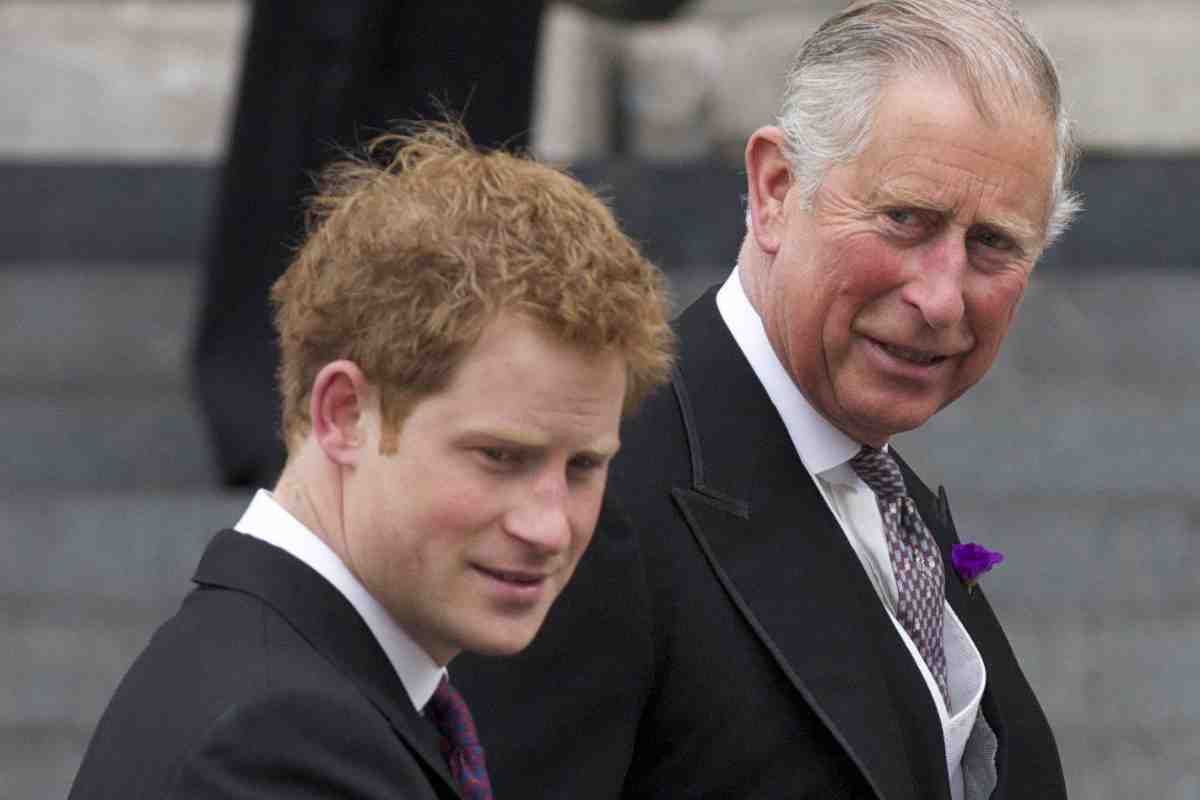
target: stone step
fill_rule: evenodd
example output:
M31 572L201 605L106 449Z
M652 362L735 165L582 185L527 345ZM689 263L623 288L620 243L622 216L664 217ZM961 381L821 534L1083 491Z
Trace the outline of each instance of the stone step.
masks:
M0 725L0 796L6 800L45 800L49 798L63 798L67 796L91 732L91 726L81 728L59 725Z
M1200 348L1195 347L1191 319L1200 296L1200 275L1193 271L1143 269L1089 274L1087 270L1037 273L998 361L981 383L918 430L896 438L901 451L930 480L969 490L984 488L998 495L1062 491L1069 494L1112 493L1119 495L1189 494L1194 491L1195 462L1184 442L1200 441L1200 413L1194 401L1200 388Z
M98 383L65 390L0 386L0 440L5 441L6 453L0 464L0 485L11 491L43 487L90 489L193 487L215 485L216 475L209 439L189 390L178 378L174 382Z
M983 581L989 599L1005 619L1019 620L1035 635L1049 635L1063 623L1086 630L1116 619L1133 626L1143 621L1200 619L1200 576L1193 566L1200 558L1200 500L1193 491L1172 495L1101 494L1058 494L1026 495L986 494L977 489L973 492L948 491L955 524L962 541L975 541L1006 553L1006 561Z
M0 503L0 548L7 554L0 568L0 631L6 644L0 683L0 797L13 800L65 797L92 730L117 683L152 632L178 604L205 543L216 528L233 524L248 500L248 494L211 491L143 492L126 491L8 492Z
M1173 800L1196 800L1200 795L1200 728L1200 724L1168 725L1152 731L1136 726L1101 727L1085 724L1081 726L1055 725L1055 732L1066 775L1070 797L1086 800L1128 800L1134 798Z
M1021 620L1006 621L1006 631L1051 722L1077 728L1089 726L1099 730L1116 730L1133 725L1149 729L1163 729L1183 725L1200 731L1200 621L1194 618L1132 623L1122 618L1112 618L1097 626L1083 628L1068 624L1056 625L1051 631L1046 623L1036 623L1036 633ZM1091 601L1085 593L1076 600L1083 604Z
M1120 379L1094 378L1069 382L1038 381L998 368L972 392L942 411L919 430L894 437L899 450L928 480L962 490L987 489L1001 495L1057 490L1071 494L1176 494L1195 491L1196 466L1190 443L1200 441L1200 414L1193 399L1200 395L1200 376L1183 376L1175 385L1120 385Z
M103 385L142 384L179 386L187 377L188 357L199 300L199 272L195 264L175 263L156 264L61 262L11 265L0 270L0 337L6 345L0 351L0 391L17 388L26 392Z
M0 503L0 550L9 555L0 566L0 587L8 599L27 598L20 606L5 605L14 620L50 620L56 624L75 625L88 622L76 615L84 601L103 615L99 622L109 620L143 622L160 619L166 609L181 598L197 560L209 538L218 529L232 525L250 500L251 492L209 489L165 490L92 488L41 490L8 493Z
M88 161L77 157L55 161L30 161L9 157L0 160L0 182L6 190L0 201L0 240L5 243L0 259L5 269L45 265L147 266L152 268L199 263L206 246L219 170L214 162Z
M219 171L212 162L84 162L77 160L25 162L0 157L0 184L7 190L0 198L0 269L23 269L38 265L160 267L200 264L205 249ZM1090 154L1081 161L1072 186L1085 197L1085 209L1065 237L1040 259L1039 275L1080 270L1101 285L1111 273L1144 272L1147 268L1185 270L1200 266L1200 239L1177 234L1191 225L1190 207L1178 198L1200 196L1200 155L1162 156L1139 153L1126 156ZM569 170L608 199L621 225L653 262L674 273L714 270L726 272L735 259L744 233L745 174L742 168L707 158L683 163L616 157L572 164Z

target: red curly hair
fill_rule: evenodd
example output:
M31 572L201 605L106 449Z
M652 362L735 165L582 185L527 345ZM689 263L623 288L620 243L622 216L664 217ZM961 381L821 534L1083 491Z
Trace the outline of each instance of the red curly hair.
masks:
M539 321L554 335L585 350L616 349L627 366L626 412L667 377L673 354L664 279L620 230L608 207L574 178L525 156L475 150L460 125L430 122L408 133L382 135L369 144L365 156L335 163L324 171L318 194L310 201L307 238L271 292L281 350L279 386L282 397L284 437L290 448L311 429L307 398L316 375L325 364L338 359L352 360L381 392L385 424L394 433L415 401L446 386L462 358L500 311L515 311Z

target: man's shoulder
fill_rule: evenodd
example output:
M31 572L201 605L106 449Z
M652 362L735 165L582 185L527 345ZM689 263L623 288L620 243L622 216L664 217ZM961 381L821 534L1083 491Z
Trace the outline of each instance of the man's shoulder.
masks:
M737 462L728 469L739 469L753 461L754 442L760 441L779 421L761 384L721 316L716 303L717 286L695 299L673 323L679 342L677 362L670 382L658 388L624 423L621 436L622 448L614 464L613 493L628 507L638 508L667 499L670 489L692 487L700 477L696 469L707 470L717 463Z
M204 725L228 706L244 704L259 695L281 690L348 688L348 681L288 620L261 598L236 590L202 586L191 590L176 613L158 628L122 680L107 712L138 718L161 713L162 706L170 707L170 725Z
M387 718L334 674L324 686L291 673L271 679L264 675L252 676L240 686L236 679L221 682L222 689L214 692L212 684L190 687L181 682L175 693L205 695L203 704L167 703L115 709L116 717L102 722L77 777L71 798L126 796L225 796L229 791L263 797L283 797L322 788L314 797L377 796L434 797L438 796L419 759L391 727ZM129 753L138 753L136 770L130 767Z
M116 796L113 792L167 796L187 785L186 795L236 776L267 796L287 794L286 787L272 784L278 770L325 781L336 777L346 796L375 796L357 789L358 774L400 758L414 775L422 774L416 758L394 732L390 721L347 675L310 644L299 630L262 598L237 590L202 585L191 592L175 615L161 626L126 674L101 719L79 772L72 797ZM137 771L122 767L131 751L140 754ZM317 775L313 769L333 769L337 776ZM425 793L413 796L436 796L422 777Z

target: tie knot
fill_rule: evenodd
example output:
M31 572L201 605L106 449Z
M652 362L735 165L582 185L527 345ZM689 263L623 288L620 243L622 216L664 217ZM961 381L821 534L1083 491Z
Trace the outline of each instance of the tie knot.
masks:
M880 449L865 446L848 461L856 473L876 495L878 500L889 501L903 498L907 495L900 469L890 454Z
M426 716L435 726L450 746L456 749L462 749L479 746L478 734L474 722L464 698L449 682L447 677L443 676L425 709Z

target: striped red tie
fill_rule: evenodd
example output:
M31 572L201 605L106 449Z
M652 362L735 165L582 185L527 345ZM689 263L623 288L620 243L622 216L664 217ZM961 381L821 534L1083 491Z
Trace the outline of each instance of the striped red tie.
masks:
M484 750L480 743L474 722L466 703L460 693L450 685L447 677L443 677L426 707L425 714L441 734L441 751L465 800L493 800L493 795L487 771Z

